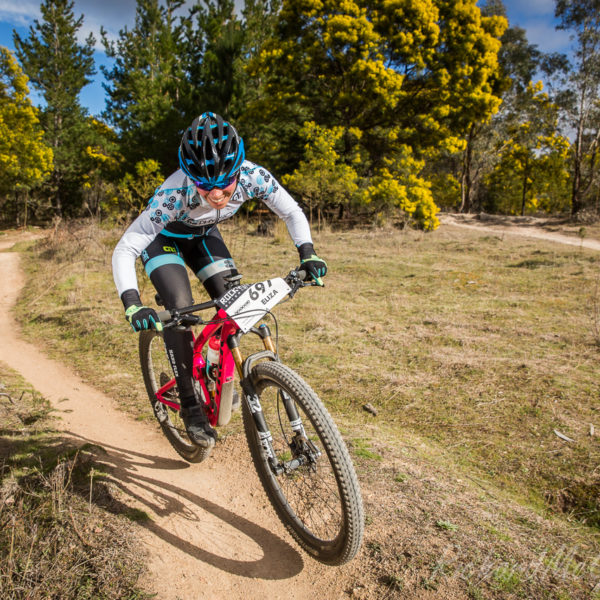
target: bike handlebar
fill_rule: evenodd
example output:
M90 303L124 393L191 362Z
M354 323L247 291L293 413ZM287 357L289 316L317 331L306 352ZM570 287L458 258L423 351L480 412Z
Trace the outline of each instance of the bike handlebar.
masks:
M202 322L200 317L192 314L193 313L217 307L215 300L211 300L206 302L179 309L164 310L157 313L159 318L162 323L167 324L173 321L178 321L182 317L186 317L191 321L198 323ZM284 279L292 289L289 294L291 298L296 293L298 289L307 285L312 285L312 283L303 283L308 273L304 270L297 270L293 269Z
M167 323L172 320L177 316L186 316L192 313L197 312L211 308L216 307L214 299L206 302L179 309L168 310L164 310L157 313L159 318L163 323Z

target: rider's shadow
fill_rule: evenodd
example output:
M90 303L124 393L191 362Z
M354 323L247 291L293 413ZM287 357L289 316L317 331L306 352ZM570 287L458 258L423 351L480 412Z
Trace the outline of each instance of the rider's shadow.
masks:
M221 555L184 539L185 531L180 535L160 525L150 518L137 521L138 523L156 536L198 560L227 572L240 576L268 579L286 579L296 575L303 569L303 559L297 550L275 534L245 517L207 499L184 489L140 474L137 467L171 470L186 469L190 466L183 461L145 454L105 444L99 444L70 432L70 436L80 439L95 448L95 463L107 468L108 474L107 480L120 489L126 496L147 507L159 516L178 515L185 519L185 529L194 526L199 529L207 544L216 549L226 548ZM131 504L115 498L113 494L97 494L94 499L97 504L110 511L119 514L131 512ZM244 561L222 555L231 553L230 545L238 543L241 536L245 536L254 542L257 548ZM224 531L230 534L231 539L227 541Z

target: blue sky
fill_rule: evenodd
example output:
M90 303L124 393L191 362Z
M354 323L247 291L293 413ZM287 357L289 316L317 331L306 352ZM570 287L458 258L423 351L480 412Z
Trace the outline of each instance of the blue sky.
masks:
M567 52L569 45L569 34L564 31L558 31L554 28L557 22L554 16L555 0L504 0L510 24L514 26L519 26L526 30L529 42L537 45L542 52Z
M569 45L569 35L565 32L555 30L554 7L554 0L504 0L510 23L526 29L530 43L537 44L539 49L545 52L567 52ZM84 23L80 32L83 39L92 32L98 40L95 55L96 65L109 64L99 41L100 26L104 26L110 38L116 39L119 30L134 23L136 0L75 0L75 16L84 15ZM12 33L15 28L21 36L27 36L28 26L39 14L40 0L0 0L0 44L14 50ZM98 68L93 83L82 89L81 100L93 116L101 113L104 108L104 92L101 85L103 78ZM40 100L32 94L34 104ZM187 0L186 5L193 4L192 0Z

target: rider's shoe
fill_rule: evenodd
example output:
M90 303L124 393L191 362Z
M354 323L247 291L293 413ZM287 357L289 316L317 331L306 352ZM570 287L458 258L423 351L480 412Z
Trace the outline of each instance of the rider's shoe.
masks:
M188 436L193 443L201 447L210 449L214 447L217 436L216 432L209 423L203 408L200 404L196 404L189 407L181 407L180 415L185 425Z

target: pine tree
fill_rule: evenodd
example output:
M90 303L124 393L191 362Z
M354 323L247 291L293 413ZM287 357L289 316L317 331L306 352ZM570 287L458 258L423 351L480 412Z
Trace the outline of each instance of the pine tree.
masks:
M109 83L105 86L108 96L105 117L120 133L122 152L131 166L142 160L149 159L157 160L166 173L177 167L177 150L182 130L187 123L184 107L189 101L190 87L184 72L183 59L183 27L173 14L183 4L183 0L166 0L164 7L158 0L138 0L134 27L130 30L126 27L120 31L117 43L111 43L103 31L102 40L108 56L116 60L112 69L101 68Z
M188 108L188 116L193 117L200 113L207 111L217 112L227 118L234 118L239 104L243 76L241 60L245 31L241 21L236 17L233 0L206 0L195 3L190 12L190 17L186 22L186 70L191 87L190 104Z
M18 58L33 87L42 93L46 105L40 114L46 141L54 151L54 167L52 175L43 191L51 200L57 215L75 212L82 202L81 185L83 174L83 160L87 127L86 110L80 105L79 96L82 88L91 81L90 77L95 73L93 57L94 37L90 35L83 46L77 42L77 34L83 23L83 16L75 19L73 11L74 1L64 0L45 0L40 7L42 18L41 22L37 20L30 26L28 36L23 38L15 32L13 36Z

